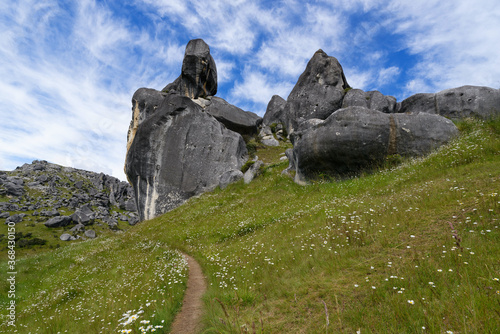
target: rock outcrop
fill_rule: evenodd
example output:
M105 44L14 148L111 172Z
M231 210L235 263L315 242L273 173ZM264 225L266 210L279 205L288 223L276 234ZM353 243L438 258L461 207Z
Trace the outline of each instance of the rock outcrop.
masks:
M211 190L218 186L223 187L242 178L241 168L248 158L247 148L242 136L249 136L257 134L262 118L251 112L245 111L214 95L217 91L217 73L215 63L208 46L203 40L198 39L188 42L183 62L181 74L173 83L169 84L160 92L152 89L142 88L137 91L132 99L133 111L132 120L129 130L125 171L129 180L133 187L141 220L153 218L182 204L189 198Z
M451 121L441 116L423 113L415 114L387 114L382 112L361 107L349 107L338 110L326 119L296 134L294 138L293 165L296 169L296 182L302 183L320 174L340 175L353 174L363 169L377 166L388 156L396 154L403 156L421 156L446 143L458 134L458 129Z
M352 106L357 106L379 111L386 113L391 113L398 112L397 101L395 97L389 96L384 95L378 91L373 91L365 92L359 89L350 89L346 94L343 99L342 108L346 108Z
M40 222L41 228L57 228L72 229L79 224L86 227L92 225L97 226L99 231L107 230L113 227L109 222L116 221L124 228L123 224L132 225L138 222L138 218L133 189L128 183L111 176L69 167L65 167L43 161L34 160L31 164L26 164L11 171L0 172L0 223L5 222L32 224L36 225ZM77 229L67 231L76 237L84 232ZM12 191L11 183L17 185L16 191ZM36 230L32 233L36 235Z
M210 53L209 46L201 39L190 40L187 45L183 61L181 75L172 83L166 86L162 91L176 93L194 99L201 97L214 96L217 91L217 71L215 62Z
M400 112L423 112L442 115L448 118L456 120L468 117L476 117L484 119L488 119L496 115L500 114L500 90L488 87L474 86L463 86L456 88L449 89L433 94L416 94L402 101Z
M239 170L247 159L247 151L243 138L237 133L227 129L212 116L204 112L201 107L186 97L172 94L167 96L154 114L140 124L135 137L127 154L126 165L126 173L134 189L141 220L153 218L182 204L190 197L212 190L219 185L222 175L232 170Z
M262 122L262 118L252 112L245 111L229 103L221 98L213 96L207 101L200 104L204 106L205 111L214 117L229 129L243 135L253 135L257 133L258 127Z
M282 119L284 120L286 129L290 134L303 121L314 118L324 120L336 110L341 108L343 99L346 91L349 87L343 71L342 67L336 58L328 56L324 51L318 50L308 63L305 70L301 75L289 96L284 107Z

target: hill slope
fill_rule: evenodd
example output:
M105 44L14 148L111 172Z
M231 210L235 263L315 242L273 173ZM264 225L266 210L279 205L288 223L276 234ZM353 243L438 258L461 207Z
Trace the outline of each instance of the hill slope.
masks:
M405 161L401 164L378 171L347 180L328 180L301 187L280 172L287 166L278 160L285 147L270 148L256 152L268 164L261 175L247 186L240 182L190 200L184 205L160 217L137 225L124 234L99 238L18 260L16 282L18 333L94 332L113 333L127 329L139 333L141 326L160 326L156 332L167 332L174 313L179 309L186 280L186 266L176 248L193 255L201 264L210 286L204 300L206 308L205 329L208 333L224 332L309 333L375 333L456 332L491 333L496 331L500 312L500 234L498 221L500 178L500 122L467 121L459 125L462 137L425 158ZM8 282L1 281L1 306L9 305ZM8 272L5 261L0 267L1 272Z

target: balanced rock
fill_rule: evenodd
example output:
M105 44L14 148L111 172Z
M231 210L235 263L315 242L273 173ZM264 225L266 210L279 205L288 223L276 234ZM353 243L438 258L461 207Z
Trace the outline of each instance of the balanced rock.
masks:
M500 114L500 90L488 87L474 86L464 86L456 88L448 89L435 94L416 94L402 101L400 112L423 112L442 115L448 118L457 120L468 117L476 117L484 119L488 119Z
M315 118L324 120L335 111L341 108L346 89L349 87L343 71L342 67L336 58L328 56L324 51L318 50L308 63L305 70L301 75L289 96L283 112L283 116L286 120L286 129L290 134L294 128L295 130L300 122L308 119Z
M451 121L441 116L421 113L417 114L386 114L381 112L360 107L348 107L337 111L325 120L295 135L292 159L296 160L292 163L296 168L296 183L302 183L320 174L351 174L378 164L390 155L398 154L402 156L421 156L446 143L458 134L458 129Z
M134 189L140 220L149 219L166 212L180 205L189 198L206 191L212 190L219 185L221 176L231 170L239 170L247 159L247 152L245 143L240 134L227 129L212 116L204 112L201 107L189 98L173 94L169 94L153 114L139 125L134 139L127 153L125 172Z
M180 76L172 83L166 86L162 91L168 92L172 91L184 96L194 99L215 95L217 91L217 71L214 59L211 55L209 47L202 39L196 39L188 42L186 48L182 66L182 71Z
M239 133L242 135L252 135L257 133L258 126L262 123L262 118L252 112L245 111L229 103L223 99L218 97L212 97L201 105L205 105L205 111L214 117L220 122L226 126L226 128Z

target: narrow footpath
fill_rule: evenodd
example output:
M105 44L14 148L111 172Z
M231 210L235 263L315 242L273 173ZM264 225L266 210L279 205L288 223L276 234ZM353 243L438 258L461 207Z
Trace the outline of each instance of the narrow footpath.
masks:
M187 261L189 270L188 277L187 287L183 301L183 305L181 311L177 315L172 325L171 334L193 334L199 332L201 328L201 318L203 314L203 304L201 298L207 289L207 285L200 266L193 257L186 254L183 254Z

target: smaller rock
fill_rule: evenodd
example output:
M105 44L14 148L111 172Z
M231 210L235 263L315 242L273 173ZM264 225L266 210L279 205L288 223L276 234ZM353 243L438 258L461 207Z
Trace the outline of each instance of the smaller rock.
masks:
M60 240L65 241L72 241L77 239L71 235L67 233L65 233L60 236Z
M255 178L261 167L264 163L260 160L258 160L246 171L243 177L244 179L244 183L247 184L248 184Z
M10 213L8 212L3 212L1 213L0 214L0 218L6 218L10 217Z
M128 221L129 225L134 226L132 225L136 225L139 221L139 218L136 216L131 216Z
M261 143L267 146L279 146L279 142L274 137L271 128L268 126L264 126L259 133L259 137L261 138Z
M46 222L43 224L47 227L63 227L68 225L71 224L72 220L73 219L69 216L58 216L50 219Z
M225 189L229 184L236 182L242 178L243 178L243 174L241 171L237 170L231 170L226 172L221 176L219 185L221 189Z
M85 231L84 235L89 238L96 238L96 232L93 230L88 230L86 231Z
M71 232L80 233L85 231L85 226L82 224L78 224L76 225L72 228L70 230Z
M44 210L40 212L41 217L42 216L49 217L60 216L60 213L56 210Z
M23 220L23 215L21 214L14 214L6 219L6 224L11 223L17 224Z

